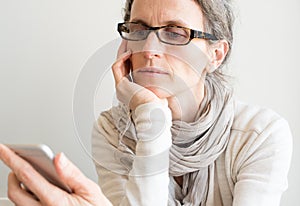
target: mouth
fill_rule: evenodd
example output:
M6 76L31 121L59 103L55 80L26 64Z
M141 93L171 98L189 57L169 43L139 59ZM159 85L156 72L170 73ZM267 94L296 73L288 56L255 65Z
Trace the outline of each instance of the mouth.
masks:
M138 68L137 73L142 73L148 75L169 75L169 71L168 73L165 69L156 67L146 67L144 68L139 69Z

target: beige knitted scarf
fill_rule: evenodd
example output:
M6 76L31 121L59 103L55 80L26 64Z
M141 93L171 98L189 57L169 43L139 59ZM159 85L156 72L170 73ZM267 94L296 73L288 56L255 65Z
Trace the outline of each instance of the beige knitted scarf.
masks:
M200 106L195 122L188 124L183 122L173 121L172 130L173 144L170 150L170 164L169 171L171 176L183 176L182 195L185 197L181 200L173 200L169 198L169 205L201 206L205 206L206 199L209 189L213 190L214 166L214 162L225 149L227 145L229 138L234 115L232 97L231 91L224 87L221 83L219 79L213 76L208 76L206 80L206 95Z

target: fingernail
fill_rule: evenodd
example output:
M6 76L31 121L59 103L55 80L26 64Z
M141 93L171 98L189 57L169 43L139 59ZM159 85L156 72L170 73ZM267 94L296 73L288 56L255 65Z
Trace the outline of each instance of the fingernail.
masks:
M130 49L125 52L126 56L127 54L131 54L132 53L131 49Z
M127 56L131 54L131 50L127 50L127 51L119 55L117 59L119 60L125 58L125 57L128 58Z

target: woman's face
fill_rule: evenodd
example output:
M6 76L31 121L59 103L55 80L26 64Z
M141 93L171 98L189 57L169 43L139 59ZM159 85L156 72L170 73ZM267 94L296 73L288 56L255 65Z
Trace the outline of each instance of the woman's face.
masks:
M128 49L132 50L133 54L131 58L133 80L137 83L147 88L156 94L159 98L167 98L178 94L187 91L197 95L203 87L203 82L206 72L204 68L207 66L208 58L208 45L206 41L202 39L193 39L188 45L182 46L178 46L170 45L160 42L155 33L151 32L146 40L142 41L128 41ZM200 6L193 0L135 0L132 6L130 22L142 22L149 26L156 27L169 25L176 26L181 26L197 30L204 31L203 20L203 15Z

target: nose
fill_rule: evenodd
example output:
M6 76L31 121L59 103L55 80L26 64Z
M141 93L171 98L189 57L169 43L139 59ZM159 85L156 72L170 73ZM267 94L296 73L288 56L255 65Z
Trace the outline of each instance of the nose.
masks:
M157 34L154 32L150 32L150 33L145 41L144 45L142 50L145 58L150 59L151 59L154 57L161 57L164 51L164 47L158 38Z

